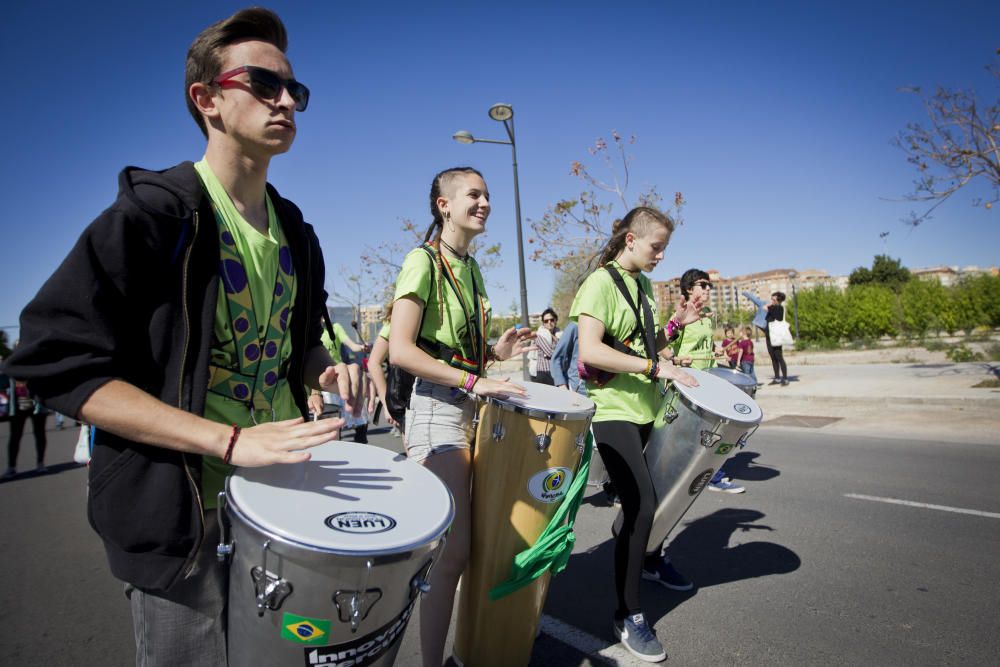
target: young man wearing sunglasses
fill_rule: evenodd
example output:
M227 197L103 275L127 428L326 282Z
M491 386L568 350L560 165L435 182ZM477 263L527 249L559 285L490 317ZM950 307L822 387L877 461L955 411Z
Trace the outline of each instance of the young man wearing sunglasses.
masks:
M27 382L52 408L96 426L90 473L88 519L104 541L112 573L124 582L132 606L138 665L226 665L227 566L217 560L216 498L232 465L249 467L308 460L307 449L338 437L339 419L306 423L306 386L335 392L338 374L320 341L320 323L326 300L323 258L315 234L294 204L282 198L266 181L270 159L289 150L296 134L295 111L305 111L310 91L294 79L285 53L288 38L279 17L266 9L243 10L203 31L189 49L186 66L187 107L208 140L204 159L158 172L127 167L119 177L120 197L87 228L62 264L21 314L21 345L8 362L7 373Z

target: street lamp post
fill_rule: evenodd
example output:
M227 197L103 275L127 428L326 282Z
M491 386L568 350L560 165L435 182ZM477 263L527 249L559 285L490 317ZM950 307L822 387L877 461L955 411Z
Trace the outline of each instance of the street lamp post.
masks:
M493 104L489 111L490 118L503 124L510 141L475 138L469 131L461 130L453 134L453 139L462 144L485 143L511 145L514 183L514 194L518 256L518 263L520 286L521 314L521 324L525 327L529 327L527 294L520 204L516 146L513 117L514 113L511 105L503 103ZM529 380L527 356L525 353L522 358L523 362L523 376L525 380Z
M799 337L799 327L797 313L797 296L795 279L799 276L795 270L789 272L788 276L791 281L791 285L793 301L793 314L795 330L795 337L797 341Z

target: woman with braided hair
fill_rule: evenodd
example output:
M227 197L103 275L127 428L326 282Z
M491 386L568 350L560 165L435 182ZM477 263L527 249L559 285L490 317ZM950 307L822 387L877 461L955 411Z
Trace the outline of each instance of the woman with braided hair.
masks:
M389 354L393 362L416 377L406 421L407 456L434 472L447 485L455 501L455 516L446 545L431 573L431 591L420 601L421 656L425 666L441 667L457 583L469 558L471 526L471 441L474 436L475 396L524 396L524 388L509 381L484 377L487 361L507 359L531 349L531 330L509 328L492 347L486 343L491 311L479 266L468 250L473 239L484 231L490 211L489 192L481 174L473 168L462 167L445 170L434 177L430 193L430 207L433 218L422 245L407 254L397 280L389 336Z
M662 397L659 380L669 380L696 387L696 379L660 356L685 325L697 321L703 302L694 298L682 301L664 330L658 326L650 281L643 273L653 270L662 258L675 224L668 216L651 207L636 207L613 226L612 235L601 257L601 267L588 276L575 297L569 317L578 323L579 357L587 382L588 395L598 408L592 422L595 442L620 501L624 521L615 541L614 563L617 606L613 619L614 631L626 649L646 662L664 661L666 654L643 615L639 597L640 579L650 579L679 591L692 588L657 549L647 555L646 550L657 502L656 493L643 455Z

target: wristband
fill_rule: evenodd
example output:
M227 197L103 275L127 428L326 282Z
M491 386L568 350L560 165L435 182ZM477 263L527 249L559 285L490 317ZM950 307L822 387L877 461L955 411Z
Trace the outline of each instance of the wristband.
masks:
M668 321L666 332L667 338L671 339L675 338L684 327L675 320L672 319Z
M465 382L466 384L468 374L467 372L463 370L458 383L457 386L459 388L464 388Z
M236 443L241 432L241 428L237 425L233 423L233 429L226 452L222 460L223 464L229 464L232 458L233 451Z
M651 368L649 371L648 375L650 379L655 380L657 379L658 369L659 365L658 362L652 362Z
M649 376L650 372L653 367L653 360L651 359L647 359L647 363L646 368L642 371L642 375Z
M470 373L466 373L466 378L464 379L463 388L466 392L471 392L475 384L479 378L477 375Z

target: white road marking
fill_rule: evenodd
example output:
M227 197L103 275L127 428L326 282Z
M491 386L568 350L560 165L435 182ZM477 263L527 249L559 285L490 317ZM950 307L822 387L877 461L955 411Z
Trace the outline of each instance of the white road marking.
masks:
M899 499L847 493L845 497L893 504L958 513L991 518L1000 519L1000 513L990 512L932 504L918 502Z
M638 660L618 643L610 645L604 640L548 615L542 615L540 619L540 630L546 634L574 648L590 657L612 665L635 666L647 664Z

